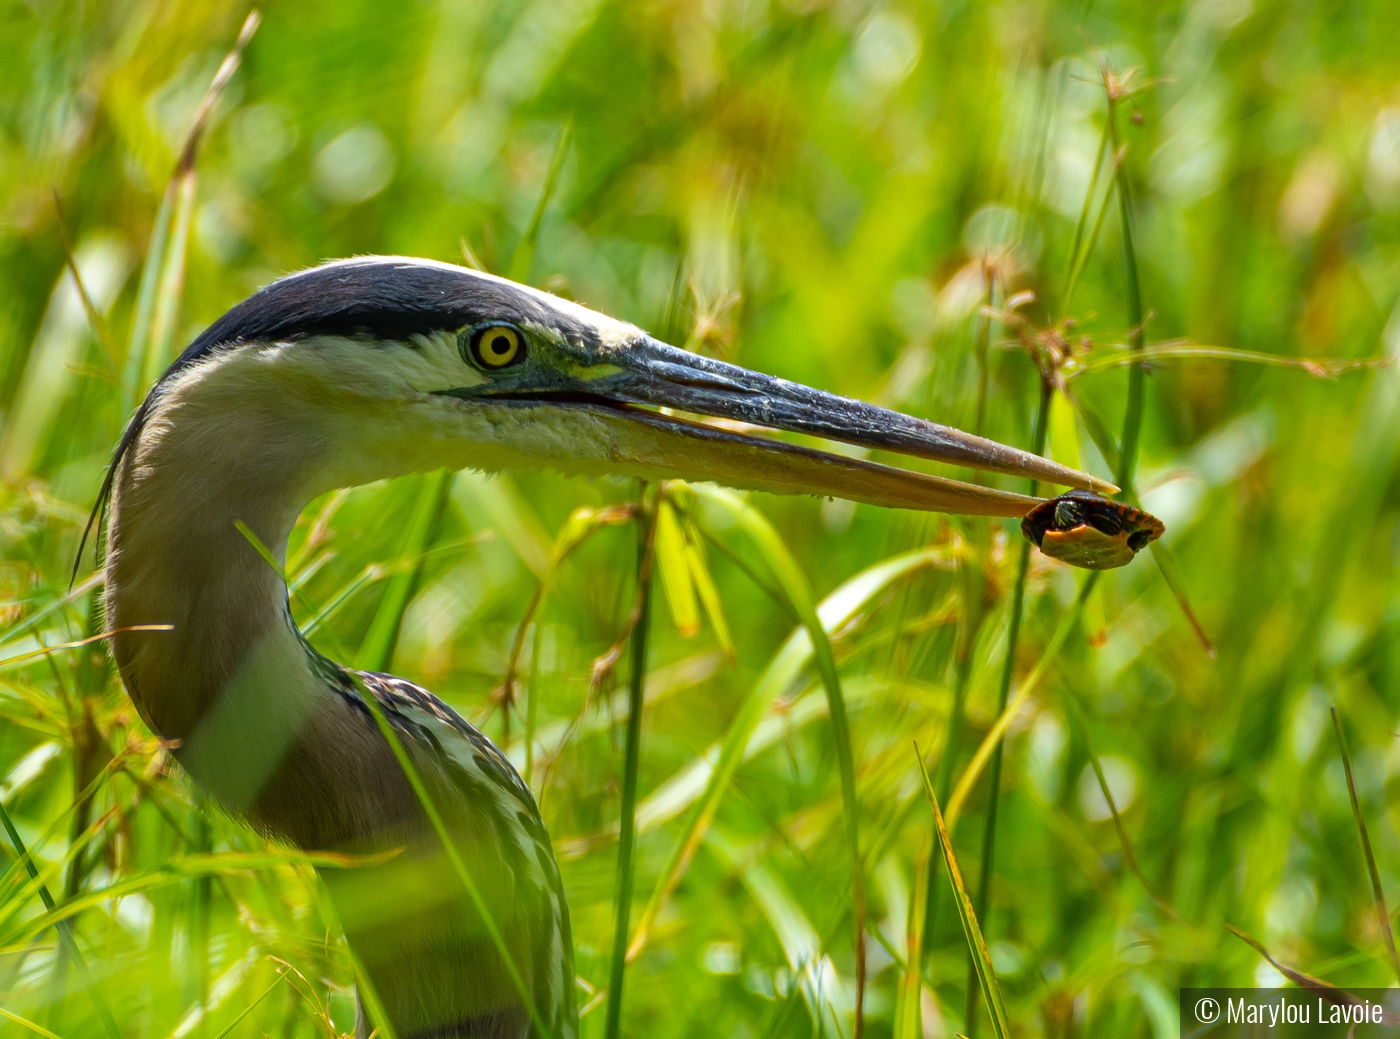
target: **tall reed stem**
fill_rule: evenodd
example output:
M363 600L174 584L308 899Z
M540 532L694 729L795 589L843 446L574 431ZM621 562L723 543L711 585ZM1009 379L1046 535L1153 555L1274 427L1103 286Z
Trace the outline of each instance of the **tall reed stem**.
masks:
M1124 162L1118 162L1115 173L1119 207L1122 254L1126 286L1129 329L1128 340L1133 353L1140 355L1144 348L1144 314L1133 238L1130 189ZM1125 492L1131 492L1137 458L1144 400L1144 368L1140 363L1129 368L1126 406L1119 468L1115 480ZM1115 154L1119 146L1116 118L1116 100L1110 93L1107 119Z
M973 648L985 616L982 562L988 546L989 527L984 519L970 518L967 530L976 531L975 558L962 558L958 568L961 607L954 649L953 698L944 750L938 765L936 788L939 798L946 800L951 783L951 773L965 715L967 689L970 678ZM988 363L992 318L984 311L975 350L978 368L978 387L974 431L979 437L984 433L989 376ZM940 888L937 882L937 858L931 846L926 873L921 945L923 952L931 949L939 908ZM986 284L985 309L989 312L995 301L996 277L990 265L983 265ZM977 482L983 482L983 474L977 473Z
M994 855L1004 744L1004 738L996 743L988 768L988 800L985 818L975 911L984 933L988 930L988 912ZM1000 716L1006 709L1014 673L1030 560L1030 543L1022 538L1017 573L1008 619L1007 644L999 685L996 715ZM1049 411L1053 388L1048 379L1042 378L1039 404L1033 434L1032 452L1039 455L1044 453L1047 436ZM963 1026L970 1039L977 1033L978 984L977 969L970 952L969 957L966 1011ZM1037 494L1037 481L1030 480L1028 494Z
M631 669L629 679L629 705L625 745L619 844L616 879L615 929L610 971L605 1032L606 1039L616 1039L619 1034L634 875L633 862L636 831L635 816L649 625L655 515L659 503L644 484L640 496L642 521L639 525L638 572L631 636Z

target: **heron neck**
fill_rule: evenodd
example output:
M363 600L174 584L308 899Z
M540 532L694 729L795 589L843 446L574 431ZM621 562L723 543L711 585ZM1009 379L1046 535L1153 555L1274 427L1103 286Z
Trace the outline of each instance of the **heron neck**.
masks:
M308 661L309 648L286 612L286 584L234 524L240 520L280 564L300 505L295 494L273 492L270 481L252 480L236 458L205 455L174 426L150 444L137 442L132 463L124 466L113 497L107 561L107 607L110 626L172 625L172 631L130 632L113 638L115 660L138 710L157 735L176 743L176 755L196 780L236 810L246 808L326 691ZM250 431L229 430L233 438Z
M324 661L312 651L289 616L285 582L238 527L239 520L282 566L289 534L302 508L323 491L444 464L442 457L404 451L404 430L373 410L391 402L337 399L246 349L171 380L117 473L111 507L106 569L108 626L172 625L173 631L127 632L112 638L114 657L142 718L163 738L178 742L177 757L194 778L233 810L245 811L335 688L326 682ZM401 436L376 444L373 429L387 427Z

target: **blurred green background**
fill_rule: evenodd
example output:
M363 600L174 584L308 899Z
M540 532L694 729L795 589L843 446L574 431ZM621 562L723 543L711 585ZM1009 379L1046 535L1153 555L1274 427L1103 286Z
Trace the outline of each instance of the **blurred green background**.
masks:
M326 1036L352 1028L351 968L312 871L200 801L138 719L99 650L15 657L102 631L92 593L67 594L82 527L134 396L201 328L273 277L332 257L393 252L484 265L744 365L1030 446L1040 380L1026 348L1073 318L1072 399L1055 392L1050 453L1109 477L1089 427L1122 429L1133 313L1121 214L1128 213L1148 345L1181 341L1325 362L1400 355L1400 21L1385 0L1010 3L784 0L270 3L160 229L156 214L197 108L249 9L217 0L7 3L0 5L0 633L0 799L29 846L125 1036L206 1035L244 1036ZM1226 923L1257 937L1278 961L1346 987L1395 984L1328 708L1339 709L1383 890L1400 905L1400 479L1400 374L1393 367L1336 373L1170 354L1148 370L1137 482L1214 654L1209 655L1150 554L1104 578L1008 732L985 930L1016 1036L1176 1036L1179 986L1284 982ZM832 731L816 670L773 671L794 619L768 591L767 562L722 510L694 501L691 549L720 603L696 617L674 569L657 597L643 731L635 925L683 834L710 754L763 681L780 683L706 836L628 971L622 1031L633 1036L850 1036L855 978L849 868ZM942 869L922 901L932 830L911 739L945 784L959 777L994 721L1020 542L1016 527L753 494L821 598L867 567L923 547L920 565L853 604L832 632L851 716L868 912L867 1035L942 1036L989 1026L966 1022L967 950ZM349 664L395 593L406 599L391 663L505 743L498 695L518 628L571 511L636 499L636 486L528 475L487 480L467 472L452 480L425 553L405 545L429 477L361 488L314 504L292 546L301 576L292 607L320 650ZM591 663L621 636L635 589L636 533L616 525L596 533L560 567L519 664L537 726L530 778L562 862L590 1036L601 1035L612 918L627 660L589 697ZM105 1034L9 841L0 848L0 1008L67 1038ZM1083 577L1033 553L1016 681L1035 666ZM975 785L953 836L964 878L979 889L988 791ZM1102 68L1129 87L1115 105L1127 207L1105 162L1083 221L1108 109ZM167 245L148 336L132 336L152 234ZM84 286L108 333L98 336L68 275L55 191ZM1097 754L1143 877L1135 876L1091 765ZM900 983L925 921L920 989ZM1078 227L1087 259L1068 299ZM520 714L508 750L524 769ZM34 1034L1 1016L0 1035Z

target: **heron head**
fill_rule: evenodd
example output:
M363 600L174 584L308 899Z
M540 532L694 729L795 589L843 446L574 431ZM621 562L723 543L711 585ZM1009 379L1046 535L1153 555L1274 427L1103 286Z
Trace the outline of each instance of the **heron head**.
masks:
M397 257L368 257L331 263L280 279L233 308L201 335L172 366L127 430L118 461L166 394L231 360L281 374L283 382L309 388L307 399L337 418L347 453L368 454L388 443L424 445L409 467L468 466L484 470L553 469L567 473L706 480L749 489L839 497L878 505L969 514L1021 516L1037 499L781 440L771 434L785 431L983 470L1024 475L1072 487L1113 490L1106 482L996 442L675 348L628 324L530 287L454 265Z

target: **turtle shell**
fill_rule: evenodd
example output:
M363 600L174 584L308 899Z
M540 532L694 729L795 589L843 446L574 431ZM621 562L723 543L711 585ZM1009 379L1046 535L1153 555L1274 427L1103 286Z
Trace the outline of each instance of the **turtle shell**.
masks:
M1022 520L1022 534L1045 554L1077 567L1099 570L1121 567L1131 561L1139 550L1163 534L1163 523L1152 515L1125 503L1080 490L1074 490L1041 503L1027 513Z

